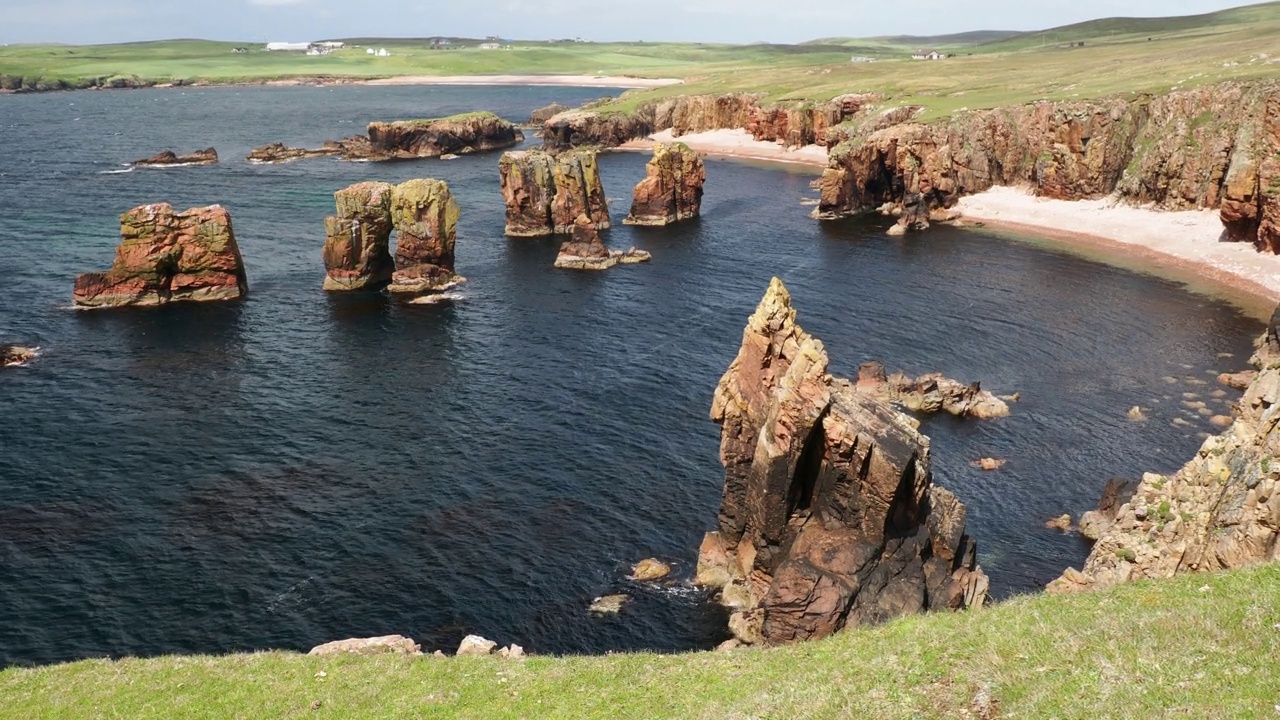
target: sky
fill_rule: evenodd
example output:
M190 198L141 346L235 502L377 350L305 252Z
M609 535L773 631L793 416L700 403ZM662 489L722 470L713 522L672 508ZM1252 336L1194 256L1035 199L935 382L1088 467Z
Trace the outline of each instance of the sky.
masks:
M983 29L1034 30L1103 17L1185 15L1247 4L1247 0L893 0L805 0L799 3L755 0L483 0L474 3L454 0L377 0L369 3L350 0L0 0L0 43L56 42L82 44L139 41L182 37L252 42L316 40L345 37L427 37L436 35L530 39L577 37L598 41L797 42L831 36L932 35Z

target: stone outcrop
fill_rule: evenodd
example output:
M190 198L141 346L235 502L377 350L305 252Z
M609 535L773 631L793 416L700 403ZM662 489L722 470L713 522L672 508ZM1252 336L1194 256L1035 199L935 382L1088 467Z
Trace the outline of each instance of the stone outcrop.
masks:
M568 107L555 102L531 112L528 124L537 126L541 126L553 117L571 109Z
M557 151L583 146L616 147L630 140L645 137L655 131L651 122L631 113L607 112L592 110L571 110L556 115L545 122L541 133L544 145L548 150Z
M514 237L533 237L571 233L579 216L586 215L598 231L608 229L611 225L608 207L599 172L596 151L589 149L575 149L552 155L540 150L506 152L499 163L502 192L506 206L506 235Z
M248 292L246 275L228 211L219 205L190 209L179 214L167 203L140 206L120 215L122 241L117 249L114 263L108 271L81 274L74 283L74 303L84 307L148 306L183 301L212 301L238 299Z
M508 148L524 140L523 133L510 123L489 112L476 112L435 119L369 123L367 130L371 151L371 159L404 159L437 157L447 154L459 155Z
M196 165L209 165L218 163L218 155L215 148L209 148L184 155L178 155L172 151L166 150L149 158L132 161L130 165L136 167L170 167Z
M38 356L38 349L20 346L0 344L0 367L15 367L23 365Z
M619 264L631 264L650 261L651 257L648 252L631 248L625 252L609 249L602 242L594 223L584 214L579 216L572 229L571 238L562 244L554 264L555 268L582 270L604 270Z
M735 610L729 628L743 644L776 644L827 636L846 626L882 621L905 613L981 606L989 583L975 561L975 543L964 533L965 508L953 494L932 484L929 439L919 433L915 422L873 396L827 374L828 360L823 344L798 327L786 288L775 278L745 330L741 350L716 388L710 417L722 427L721 458L726 473L718 530L707 535L699 552L697 583L720 588L721 601Z
M1222 434L1208 438L1190 461L1171 477L1147 473L1129 500L1120 505L1111 524L1104 527L1081 571L1070 569L1050 585L1050 591L1072 591L1107 587L1131 580L1169 577L1175 574L1237 568L1257 563L1280 561L1280 420L1280 309L1277 309L1253 359L1260 372L1243 396L1235 422Z
M379 289L389 283L395 267L389 252L389 242L393 226L391 218L391 203L392 185L382 182L362 182L334 192L336 215L325 218L326 239L323 252L326 275L323 288L330 291L369 290Z
M386 289L394 293L425 294L445 290L465 280L454 273L454 252L459 209L445 181L430 179L414 179L395 186L381 182L358 183L335 193L337 215L326 218L326 241L323 253L326 269L325 289L334 291ZM396 253L393 260L389 250L392 230L396 232Z
M390 203L391 220L397 233L397 251L395 257L395 269L388 290L394 293L424 294L443 290L465 281L454 273L454 255L459 208L445 181L431 179L414 179L396 186L391 190Z
M421 647L411 639L400 635L385 636L368 638L355 638L330 642L314 647L309 651L309 655L322 657L353 654L358 655L380 655L384 654L415 655L421 655Z
M1121 507L1129 502L1138 489L1138 481L1121 478L1113 478L1107 482L1096 509L1083 513L1080 518L1079 528L1082 535L1088 539L1096 541L1111 528Z
M308 158L341 156L345 154L344 141L327 141L322 147L313 149L288 147L281 143L273 143L253 149L246 158L250 162L256 164L280 164Z
M655 144L652 158L646 168L646 177L634 187L632 208L623 223L635 225L661 226L693 218L699 215L706 173L700 156L686 145L678 142Z
M943 411L956 416L983 419L1006 417L1010 411L1008 404L988 391L982 390L979 383L964 384L935 372L912 378L899 371L889 376L881 363L873 361L860 365L854 391L871 395L884 402L897 404L915 412L932 413Z

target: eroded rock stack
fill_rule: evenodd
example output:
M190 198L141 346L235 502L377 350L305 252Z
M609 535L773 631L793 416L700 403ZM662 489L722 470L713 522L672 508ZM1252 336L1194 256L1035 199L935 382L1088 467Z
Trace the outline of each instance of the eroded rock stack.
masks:
M230 214L219 205L190 209L179 214L167 203L138 206L120 216L122 238L112 267L105 273L93 272L80 275L75 281L74 300L76 305L87 307L145 306L184 301L214 301L240 298L248 292L248 286L244 266L234 235Z
M323 251L326 274L324 290L334 291L378 289L390 282L395 266L389 252L390 235L393 228L391 217L391 198L393 186L384 182L362 182L335 192L336 215L325 218L326 239Z
M711 416L722 428L721 459L726 471L718 531L707 534L699 553L698 583L721 589L721 601L735 610L729 626L741 642L775 644L823 637L846 627L930 609L977 607L984 602L988 581L976 563L974 542L964 533L965 507L951 493L932 484L929 443L912 420L869 394L854 391L853 384L830 378L824 345L797 326L786 288L775 278L745 330L741 350L716 389Z
M499 166L507 220L505 234L514 237L533 237L572 233L578 217L585 215L597 230L608 229L611 225L607 202L599 173L596 152L587 148L562 152L554 156L540 150L521 151L504 153Z
M1050 591L1073 591L1104 588L1132 580L1169 577L1181 573L1237 568L1258 563L1280 561L1280 417L1280 309L1261 340L1253 361L1261 370L1239 403L1239 414L1232 426L1220 435L1207 438L1194 458L1173 476L1146 474L1130 498L1118 507L1113 521L1100 527L1100 535L1081 572L1071 568L1049 586Z
M619 264L631 264L650 261L651 257L648 252L630 248L625 252L608 249L601 240L595 224L583 213L573 226L571 238L562 244L554 264L556 268L586 270L604 270Z
M705 180L705 168L701 157L686 145L678 143L660 143L654 146L654 154L646 169L646 178L636 185L633 192L633 201L630 212L624 222L633 225L661 226L696 217L699 213Z
M431 179L414 179L396 186L391 191L390 209L392 222L397 233L397 250L395 258L395 270L388 290L392 292L421 294L443 290L464 280L454 273L454 255L459 208L445 181Z

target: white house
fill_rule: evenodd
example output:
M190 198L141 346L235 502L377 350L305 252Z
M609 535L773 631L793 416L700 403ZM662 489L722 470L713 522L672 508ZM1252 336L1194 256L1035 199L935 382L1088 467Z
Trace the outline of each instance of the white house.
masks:
M376 51L375 55L379 57L387 57L392 56L390 52L384 48L381 48Z
M501 44L496 42L487 42L479 45L478 44L478 48L482 50L495 50L501 48Z
M280 51L305 52L309 50L312 44L308 42L296 43L298 42L270 42L266 44L266 51Z
M370 55L374 55L376 53L375 49L371 48L366 48L366 53Z
M946 58L945 55L935 50L918 50L910 56L915 60L942 60Z

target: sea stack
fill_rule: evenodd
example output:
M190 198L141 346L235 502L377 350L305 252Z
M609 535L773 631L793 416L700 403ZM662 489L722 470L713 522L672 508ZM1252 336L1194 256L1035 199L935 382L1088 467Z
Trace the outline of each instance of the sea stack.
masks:
M138 206L120 216L122 238L112 267L105 273L93 272L80 275L75 281L74 300L76 305L86 307L150 306L182 301L213 301L237 299L247 294L248 286L243 263L233 232L230 213L219 205L190 209L179 214L167 203Z
M650 253L632 248L625 252L608 249L601 240L594 222L586 214L581 214L573 226L571 239L562 244L554 264L555 268L585 270L604 270L619 264L631 264L650 261L651 257Z
M395 293L424 294L443 290L465 280L454 273L454 254L459 208L444 180L414 178L391 189L390 208L392 223L397 232L397 250L395 258L395 269L388 291Z
M326 240L323 251L326 274L324 289L331 291L368 290L380 289L390 281L395 267L389 252L389 240L392 229L391 210L392 185L382 182L362 182L335 192L336 215L325 218Z
M501 149L516 145L524 140L523 133L512 124L490 112L473 112L443 118L370 123L367 127L371 160L403 159L437 157L447 154L464 154Z
M828 376L828 358L822 343L798 327L787 289L775 278L744 331L742 348L715 390L711 416L722 428L721 456L725 479L718 531L707 534L700 550L696 582L720 589L722 602L734 610L729 629L746 644L778 644L824 637L850 625L879 622L907 613L981 606L985 599L989 581L976 563L974 541L965 534L965 506L950 492L932 484L929 438L919 433L916 422L870 394L855 392L852 382Z
M685 144L677 143L659 143L654 148L654 154L646 169L647 177L634 187L632 208L624 223L634 225L662 226L695 217L699 214L705 179L705 170L703 162L699 155Z
M611 228L607 202L600 178L596 152L588 149L566 151L554 156L540 150L521 151L505 153L499 164L502 192L506 205L507 221L505 234L512 237L538 237L553 234L572 234L578 217L584 214L598 231Z

